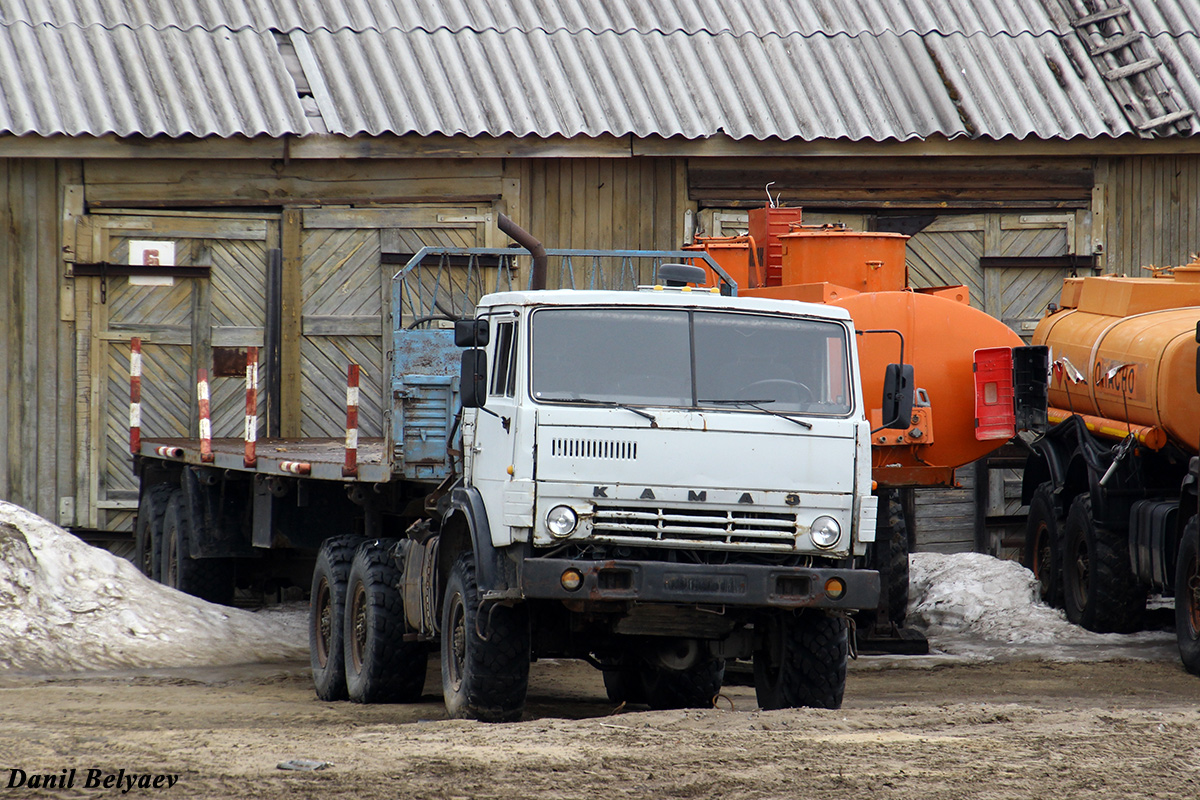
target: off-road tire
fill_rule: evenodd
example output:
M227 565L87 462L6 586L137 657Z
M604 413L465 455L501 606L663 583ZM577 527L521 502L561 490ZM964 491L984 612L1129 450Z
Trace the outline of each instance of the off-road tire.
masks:
M1127 535L1111 531L1097 525L1092 515L1092 502L1090 494L1084 493L1075 498L1068 513L1063 535L1063 574L1064 606L1067 617L1071 622L1096 632L1128 633L1139 629L1144 617L1147 595L1146 589L1138 584L1132 572Z
M424 643L404 640L407 629L401 589L401 572L392 555L395 540L374 539L360 543L356 550L347 576L342 639L346 688L349 700L359 703L410 703L420 699L425 683L428 649Z
M908 528L899 494L895 491L889 491L881 496L872 568L879 570L881 587L879 614L881 618L899 627L903 625L906 618L909 598L909 541Z
M450 717L495 722L517 721L522 716L526 699L531 651L530 616L526 604L508 606L496 604L480 609L474 555L468 552L460 555L451 568L444 594L441 631L441 668L445 704Z
M347 700L343 647L343 630L347 580L355 551L362 538L353 534L326 539L319 549L311 585L309 620L309 646L314 688L318 698L324 701Z
M144 574L154 580L161 580L162 549L164 520L167 506L174 487L168 483L159 483L146 488L140 497L135 530L135 563Z
M682 670L669 669L653 663L643 662L640 672L642 696L651 708L658 710L689 708L711 708L723 685L725 669L725 660L704 654L693 666Z
M234 560L230 558L191 558L190 540L193 534L185 507L185 497L182 489L177 488L172 491L163 520L162 569L161 582L171 587L209 602L228 605L232 600L235 587Z
M782 612L755 624L764 626L765 633L753 658L756 695L760 707L765 710L785 708L807 707L840 709L843 699L846 679L849 648L847 619L808 609L802 612Z
M613 703L642 703L646 701L637 660L627 655L622 655L620 659L614 663L607 665L602 674L607 697Z
M1185 527L1177 555L1175 577L1175 610L1177 639L1182 661L1187 671L1195 675L1200 675L1200 524L1197 517L1193 515Z
M1039 582L1039 595L1043 602L1054 607L1062 607L1063 597L1062 537L1064 522L1057 510L1053 492L1054 482L1046 481L1038 485L1031 498L1026 526L1022 564L1031 570Z

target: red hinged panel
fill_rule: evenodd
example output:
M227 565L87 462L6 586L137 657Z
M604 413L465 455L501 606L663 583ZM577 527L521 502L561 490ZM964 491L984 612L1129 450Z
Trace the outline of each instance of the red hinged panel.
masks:
M975 439L980 440L1009 439L1015 435L1015 422L1012 349L1007 347L980 348L974 351L975 409Z

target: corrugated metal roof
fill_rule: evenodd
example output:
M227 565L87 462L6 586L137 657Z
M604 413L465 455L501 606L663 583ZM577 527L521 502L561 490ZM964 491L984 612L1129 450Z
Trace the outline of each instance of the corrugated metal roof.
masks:
M1071 33L1065 9L1075 7L1084 15L1093 10L1081 0L789 0L491 0L111 0L0 0L0 24L13 23L112 27L193 28L296 32L354 30L544 32L598 33L613 32L767 35L918 33L971 34ZM1130 9L1135 27L1151 35L1195 32L1200 24L1200 5L1193 0L1122 0Z
M0 26L0 130L14 134L121 135L216 136L304 134L312 131L273 36L252 31L153 30L149 29L33 26L20 23Z
M1065 57L1057 37L1001 37L982 47L978 37L881 34L875 37L765 37L611 34L581 36L564 33L390 33L292 33L293 44L323 77L327 93L315 96L332 133L490 134L498 130L537 136L662 135L694 139L720 133L739 139L907 139L934 136L1092 137L1131 131L1093 67L1081 78Z
M0 132L49 135L283 136L327 131L338 134L463 134L471 136L680 136L684 138L906 140L931 136L1047 139L1137 134L1140 109L1122 110L1130 95L1114 92L1070 25L1069 9L1091 10L1075 0L511 0L0 0ZM1200 109L1200 4L1193 0L1128 0L1135 29L1150 34L1166 65L1158 68L1176 107Z

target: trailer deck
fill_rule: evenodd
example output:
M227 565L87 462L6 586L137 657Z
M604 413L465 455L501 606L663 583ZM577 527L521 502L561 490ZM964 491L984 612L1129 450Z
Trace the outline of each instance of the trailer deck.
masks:
M152 438L141 440L140 455L147 457L230 470L280 476L304 476L320 480L383 483L394 478L384 460L384 440L380 438L360 438L357 444L357 475L343 475L346 451L344 438L259 439L257 443L257 458L252 466L245 464L245 442L239 438L212 439L211 446L213 460L202 460L200 441L188 438Z

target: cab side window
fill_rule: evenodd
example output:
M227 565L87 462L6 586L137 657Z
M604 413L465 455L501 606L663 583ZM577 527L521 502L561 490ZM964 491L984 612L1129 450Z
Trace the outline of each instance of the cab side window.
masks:
M515 321L500 322L496 327L496 339L490 389L490 396L506 396L511 397L515 395L518 329Z

